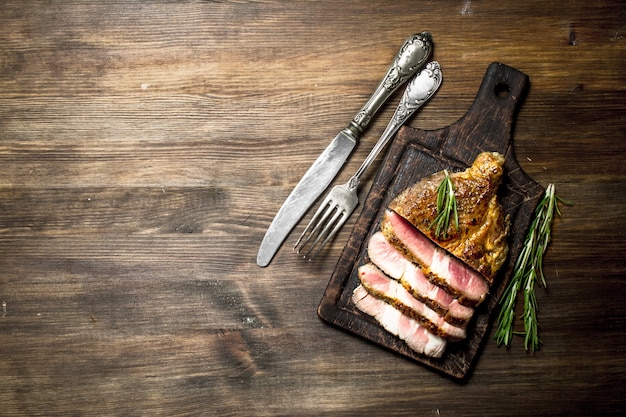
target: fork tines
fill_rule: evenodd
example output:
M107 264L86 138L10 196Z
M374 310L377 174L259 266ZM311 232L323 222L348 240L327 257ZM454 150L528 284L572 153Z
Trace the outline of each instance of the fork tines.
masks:
M298 253L304 253L303 257L311 261L334 236L346 221L350 214L343 209L330 198L326 198L310 221L294 246L294 250Z

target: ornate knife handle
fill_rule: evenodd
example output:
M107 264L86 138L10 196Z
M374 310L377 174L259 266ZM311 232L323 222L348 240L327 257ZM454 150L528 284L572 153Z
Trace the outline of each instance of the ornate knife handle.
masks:
M373 116L387 99L395 92L395 90L417 72L426 62L430 55L432 50L432 35L428 32L417 33L408 38L398 52L387 72L384 78L380 83L372 95L369 100L353 119L348 127L357 137L364 131Z

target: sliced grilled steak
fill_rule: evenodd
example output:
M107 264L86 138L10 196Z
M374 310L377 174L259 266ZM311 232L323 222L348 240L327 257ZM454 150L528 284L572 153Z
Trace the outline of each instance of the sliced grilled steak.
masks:
M433 357L441 357L445 349L447 343L444 339L429 332L416 321L402 313L386 302L371 295L366 289L359 285L353 292L352 299L358 309L375 318L380 325L388 332L398 337L406 343L408 347L416 352Z
M465 329L460 327L454 326L444 320L442 316L414 297L400 284L396 281L386 276L382 271L370 263L359 267L359 278L362 286L372 295L385 301L393 306L404 314L412 318L432 333L442 337L447 340L455 341L464 339L466 335Z
M387 240L409 259L420 267L429 281L442 287L462 304L470 307L474 307L484 300L489 290L489 284L483 276L459 260L447 253L405 219L393 211L387 209L381 226L382 232Z
M461 304L441 287L430 282L419 268L387 241L382 232L376 232L370 239L368 243L368 254L370 261L383 271L389 277L396 280L414 297L425 304L444 318L447 322L460 327L465 327L473 315L474 310Z

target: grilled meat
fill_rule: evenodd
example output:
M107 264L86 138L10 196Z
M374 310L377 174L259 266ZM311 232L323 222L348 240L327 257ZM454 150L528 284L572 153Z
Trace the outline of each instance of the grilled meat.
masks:
M352 299L358 309L375 318L380 325L388 332L398 337L406 343L408 347L417 352L433 357L441 357L445 349L447 343L444 339L429 332L415 320L403 314L392 306L384 301L373 296L363 287L359 284L353 292Z
M392 244L410 260L419 266L428 280L444 289L462 304L471 307L478 305L483 301L489 290L489 284L483 276L452 256L436 245L424 234L395 212L388 210L385 214L381 227L386 239Z
M396 280L414 297L438 313L448 322L454 325L464 327L472 317L474 310L461 304L441 287L429 281L419 267L413 263L387 241L382 232L378 232L371 236L368 246L368 254L370 261L383 271L389 277Z
M362 286L372 295L387 302L404 314L414 319L431 333L435 334L449 340L460 340L466 337L465 329L460 327L454 326L444 320L443 317L414 297L400 284L396 281L388 277L371 263L363 265L359 268L359 278Z
M504 160L501 154L485 152L479 155L472 166L465 171L450 174L457 205L459 228L452 222L444 237L435 234L434 221L438 213L437 206L438 187L444 177L444 172L431 175L405 190L392 201L383 216L379 231L373 234L368 243L368 262L358 268L360 284L353 293L352 300L359 310L374 317L383 328L405 341L411 349L428 356L441 357L448 341L457 341L466 337L466 327L474 314L474 308L485 299L499 269L505 261L508 251L509 220L497 198L497 190L502 180Z
M502 181L504 167L504 158L501 154L493 152L482 152L476 159L470 168L462 172L450 174L456 198L459 220L459 229L451 221L446 238L435 236L435 228L431 226L437 214L437 188L444 176L443 172L436 173L408 188L392 201L388 207L407 220L432 240L485 276L491 284L497 272L504 262L508 252L507 238L509 231L509 220L497 198L497 190Z

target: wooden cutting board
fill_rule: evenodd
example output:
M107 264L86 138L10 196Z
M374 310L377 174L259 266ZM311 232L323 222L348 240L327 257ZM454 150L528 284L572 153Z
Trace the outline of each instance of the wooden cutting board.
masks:
M318 309L319 316L325 321L406 357L429 366L454 378L467 378L487 335L491 323L497 314L497 302L505 289L537 204L545 190L524 173L517 161L513 152L511 132L516 112L524 98L529 82L524 73L500 63L492 63L488 68L474 102L466 114L458 121L447 127L432 131L425 131L407 127L401 129L392 143L376 177L352 232L333 273ZM511 215L510 253L491 289L489 297L477 309L468 329L468 336L464 341L449 343L442 358L435 359L413 352L403 341L387 332L372 318L358 311L351 300L351 294L358 284L357 267L365 263L368 238L378 230L382 215L389 202L404 189L426 176L444 169L455 171L463 170L470 166L478 154L484 151L497 151L505 156L505 176L500 191L500 200L506 212Z

